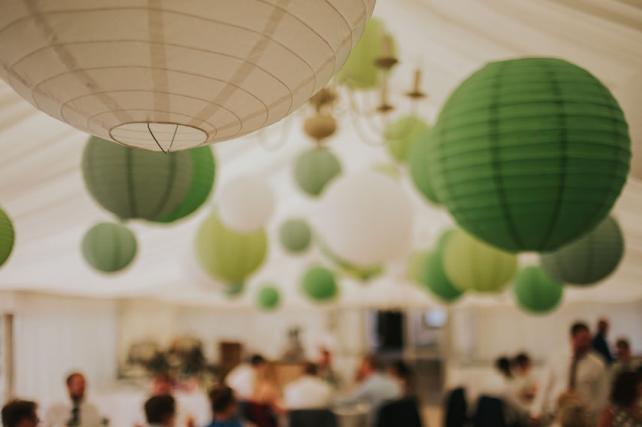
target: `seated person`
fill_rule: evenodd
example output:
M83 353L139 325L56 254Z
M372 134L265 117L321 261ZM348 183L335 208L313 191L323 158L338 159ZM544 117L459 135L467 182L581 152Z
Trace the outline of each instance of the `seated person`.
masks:
M536 395L537 389L537 384L532 372L532 363L530 357L527 353L518 353L512 361L512 368L513 378L512 387L516 400L522 407L527 408L531 405Z
M342 399L340 403L352 403L363 402L368 404L372 410L376 410L383 401L399 399L402 395L402 390L399 382L384 372L384 366L382 362L374 356L365 356L360 365L357 376L361 380L357 387L348 398Z
M35 402L22 400L13 400L4 405L1 412L2 424L5 427L37 427L39 424L39 420L37 414L37 406Z
M399 382L402 391L405 396L410 396L414 395L413 372L406 362L402 360L398 360L388 367L388 374Z
M284 392L284 403L286 408L290 410L303 409L316 409L327 408L330 404L332 397L333 391L330 385L318 376L318 368L315 363L307 362L304 367L304 372L303 376L287 385Z
M47 427L65 427L70 425L80 427L93 427L102 424L102 419L97 408L91 403L86 400L86 393L87 383L83 374L79 372L74 372L66 377L66 387L69 400L64 402L59 402L49 407L45 417L44 424Z
M233 391L230 387L224 386L219 386L212 389L209 394L213 416L213 420L207 427L243 427L236 417L237 411L237 402Z
M145 402L144 407L145 414L148 427L175 427L176 409L176 404L174 399L171 395L165 394L167 395L157 395L150 398Z

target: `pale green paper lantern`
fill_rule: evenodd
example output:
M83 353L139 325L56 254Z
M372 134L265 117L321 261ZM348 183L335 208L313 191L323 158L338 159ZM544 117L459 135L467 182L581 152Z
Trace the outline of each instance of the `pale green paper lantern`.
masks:
M427 200L433 204L439 204L439 200L437 194L431 181L431 177L429 167L430 152L433 135L432 130L427 130L417 136L408 156L408 163L410 175L413 183L415 187Z
M338 177L341 173L342 168L339 159L328 149L322 146L318 146L303 152L296 158L294 168L294 179L298 186L303 192L312 197L318 197L332 180Z
M114 223L99 223L94 226L84 235L81 245L82 254L85 260L95 269L104 273L113 273L121 271L131 264L135 257L137 252L137 242L135 236L132 231L122 224Z
M257 293L256 299L256 303L259 309L267 311L275 310L280 304L281 297L279 289L276 286L267 284L261 287Z
M328 302L334 299L338 293L338 288L334 274L329 269L319 266L313 266L305 272L301 280L301 290L307 297L316 302Z
M410 151L420 136L429 131L430 127L424 120L414 115L408 115L400 118L386 126L384 133L384 137L387 150L393 159L400 163L405 163L408 159Z
M563 284L549 276L544 270L537 266L529 266L521 270L516 276L513 287L513 291L518 305L526 311L537 314L542 314L550 312L560 305L563 295Z
M505 252L475 238L461 230L456 230L448 239L445 245L443 259L444 269L448 278L456 288L462 291L469 291L483 293L497 293L502 291L516 272L517 266L517 257L511 253Z
M14 228L10 219L4 210L0 209L0 266L2 266L7 260L11 254L15 241L15 232Z
M293 218L284 222L279 229L279 237L281 244L286 251L292 254L299 254L305 252L310 246L312 239L312 232L309 225L305 220L297 218Z
M252 232L238 232L224 226L216 213L212 213L203 222L198 229L196 237L196 252L200 266L214 279L228 285L244 283L263 263L267 255L268 248L266 232L262 229Z

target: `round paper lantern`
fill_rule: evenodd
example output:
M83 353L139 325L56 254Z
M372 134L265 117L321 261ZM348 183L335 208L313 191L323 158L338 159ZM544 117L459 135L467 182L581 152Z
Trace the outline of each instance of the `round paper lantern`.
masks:
M295 160L294 173L295 180L300 189L310 196L315 197L319 196L323 191L327 185L341 173L341 165L337 157L325 147L318 146L301 153Z
M392 50L387 54L393 54L394 44L386 32L385 27L382 21L376 18L372 18L368 23L361 39L354 47L347 61L337 74L337 81L344 84L353 89L363 90L376 88L380 80L380 71L376 66L376 60L385 54L384 38L388 37L388 45L387 49Z
M132 149L114 144L93 136L85 146L82 162L83 175L87 189L96 201L104 208L122 219L144 219L149 221L166 222L173 221L193 212L206 200L211 190L214 178L214 159L210 147L203 147L195 150L164 154Z
M409 115L400 118L386 126L384 132L384 136L387 149L390 155L398 162L403 163L407 161L411 149L418 137L425 133L430 129L427 123L418 117L413 115Z
M82 253L85 260L94 268L99 271L106 273L114 273L122 270L128 266L134 260L137 250L137 242L134 234L126 226L115 223L99 223L91 228L84 236L81 245Z
M241 282L239 283L234 283L225 285L223 292L225 296L231 299L234 299L240 297L245 289L245 283Z
M15 237L15 233L14 228L10 219L4 211L5 210L0 209L0 267L6 262L10 255L12 251L14 245Z
M4 46L0 76L36 108L83 131L127 145L155 151L174 151L238 137L274 123L295 110L327 83L345 61L361 34L376 0L346 0L339 2L286 2L199 0L178 3L155 1L132 4L113 0L55 4L24 1L2 2L3 22L7 23L0 32L0 46Z
M436 192L431 182L431 178L427 164L428 165L431 153L430 152L431 137L432 133L429 128L416 137L415 142L411 147L408 157L409 170L412 181L418 191L429 201L434 204L440 204Z
M563 284L553 279L543 270L536 266L531 266L522 269L517 275L513 287L513 291L518 305L529 312L538 313L546 313L551 311L559 305L562 299L563 293Z
M589 285L599 282L615 271L624 254L624 242L622 233L616 221L609 216L593 230L584 236L554 252L541 255L542 268L553 278L561 282L577 285Z
M448 239L444 247L443 260L443 266L448 278L457 289L464 291L471 291L485 293L494 293L502 291L516 272L517 266L517 257L512 254L498 249L473 237L461 230L456 230Z
M461 290L454 286L446 274L443 263L444 249L447 242L453 234L455 230L448 230L441 235L433 251L425 255L419 271L419 282L423 285L434 295L444 302L448 303L456 301L463 293Z
M199 263L205 272L215 279L229 285L241 284L262 265L266 257L268 248L266 232L262 229L246 233L236 231L226 227L221 221L216 213L211 213L199 227L196 237L196 250Z
M307 222L301 219L294 218L286 221L282 224L279 230L279 236L281 244L287 252L294 254L298 254L306 251L309 247L312 240L312 232Z
M272 191L265 178L255 175L247 175L237 177L225 185L221 190L218 196L218 202L220 218L226 226L236 231L247 232L258 230L266 225L274 209L274 199Z
M630 157L630 141L624 116L617 102L606 87L586 70L560 59L544 58L528 58L490 63L463 82L448 99L439 116L426 165L433 186L440 200L462 228L495 246L511 251L551 251L566 245L591 230L605 218L619 195L628 173Z
M276 309L279 305L281 299L279 290L275 286L269 285L265 285L260 288L257 294L256 299L257 306L261 309L267 311Z
M333 253L323 242L319 242L318 246L321 251L342 275L353 278L362 282L367 282L375 278L383 273L384 269L382 265L359 266L351 263Z
M315 266L308 269L304 274L301 281L301 288L304 294L312 300L318 302L326 302L335 298L338 292L338 287L333 273L329 270L320 266Z
M413 213L411 204L400 185L391 178L371 170L366 170L361 172L342 177L332 184L326 192L317 211L318 215L318 234L328 247L331 252L348 262L357 266L370 266L377 265L403 255L410 245L413 223Z

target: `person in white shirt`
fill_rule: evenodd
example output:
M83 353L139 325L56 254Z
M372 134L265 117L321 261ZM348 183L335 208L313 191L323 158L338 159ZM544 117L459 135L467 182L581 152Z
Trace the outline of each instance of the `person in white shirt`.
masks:
M79 372L74 372L69 375L66 380L66 385L69 398L69 402L61 402L53 405L46 411L44 422L44 427L100 427L103 421L96 406L90 403L85 400L86 386L86 380L83 374Z
M330 385L325 381L318 377L318 368L316 364L309 362L304 365L304 373L302 377L292 382L285 387L284 394L284 403L286 408L290 410L305 409L316 409L327 408L331 402L333 391Z
M378 359L373 356L365 356L362 361L356 378L360 382L356 389L348 397L339 401L343 404L359 403L359 402L368 404L372 413L375 413L379 406L384 402L401 398L403 391L398 381L383 372L384 366Z
M534 403L532 413L536 419L543 420L553 415L556 399L565 392L572 392L586 406L591 419L595 420L597 416L606 405L608 393L608 375L606 366L603 358L592 350L592 339L588 326L582 322L575 322L571 328L571 354L565 354L552 358L549 362L542 384L542 388Z
M255 389L257 374L267 368L267 361L260 355L254 355L250 358L249 363L242 363L229 372L225 379L225 384L232 388L239 400L250 400Z
M537 393L537 382L532 373L532 363L530 357L527 353L523 352L516 355L511 362L512 367L513 379L511 386L511 393L515 396L515 400L523 409L529 409Z
M149 427L175 427L176 415L176 403L173 397L168 394L160 395L153 396L146 401L144 405L144 409L147 425Z

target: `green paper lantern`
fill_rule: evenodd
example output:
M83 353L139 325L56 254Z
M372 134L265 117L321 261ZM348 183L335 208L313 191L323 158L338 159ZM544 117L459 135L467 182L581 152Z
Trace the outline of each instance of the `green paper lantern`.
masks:
M196 252L199 263L205 272L214 279L226 284L241 284L262 265L267 255L268 246L266 232L262 229L252 232L239 232L228 228L223 225L216 213L211 213L199 227L196 238Z
M113 273L118 272L129 266L135 257L137 252L137 243L136 238L132 231L122 224L114 223L99 223L94 226L84 235L81 245L82 254L87 263L97 270L104 273Z
M384 132L384 136L387 149L392 158L401 163L405 163L408 159L411 149L419 137L431 129L425 121L414 115L408 115L400 118L386 126Z
M451 283L458 289L462 291L470 291L484 293L497 293L503 290L515 273L517 268L517 257L512 254L498 249L473 237L461 230L457 230L449 237L444 246L443 261L443 266L446 274Z
M281 299L279 290L275 286L269 285L265 285L260 288L257 294L256 301L257 305L260 309L268 311L276 309L279 305Z
M308 269L304 274L301 281L301 288L303 292L307 297L316 302L327 302L335 298L338 293L338 288L334 274L326 268L319 266L315 266Z
M361 266L355 265L349 262L332 252L326 244L319 240L318 246L322 254L326 256L329 261L335 266L342 275L355 279L362 282L367 282L381 275L384 271L384 267L380 265Z
M431 181L430 171L427 166L429 162L432 138L432 131L429 129L417 136L408 156L408 161L410 174L413 183L418 191L430 202L434 204L439 204L439 200Z
M300 189L310 196L314 197L318 197L332 180L339 176L341 172L341 165L337 157L325 147L318 146L301 153L295 160L294 173L294 177L297 184Z
M2 266L7 260L12 252L15 241L15 232L14 228L10 219L4 210L0 209L0 266Z
M407 264L406 275L407 279L411 282L417 283L421 283L423 266L424 266L426 258L430 255L430 251L419 251L412 254L408 260Z
M443 302L448 303L454 302L460 298L463 292L452 284L445 272L443 263L444 251L445 246L453 234L455 230L447 230L440 236L433 252L430 252L425 255L419 271L419 282L429 291Z
M366 25L363 35L350 54L346 62L336 75L337 81L353 89L360 90L374 89L379 85L380 79L380 71L376 66L375 61L384 55L384 38L387 34L383 22L376 18L371 18ZM394 42L390 39L391 43L390 50L390 54L394 55L395 47Z
M624 254L624 241L622 233L616 221L612 217L608 217L592 231L575 241L554 252L542 254L541 259L542 268L553 278L561 282L584 286L594 284L604 279L615 271Z
M84 149L82 164L83 175L87 189L95 200L104 208L122 219L142 219L150 221L165 222L173 221L191 213L205 201L211 190L214 177L214 160L210 147L205 147L194 150L167 153L153 152L128 148L92 136Z
M312 240L312 232L307 222L301 219L289 219L281 225L279 232L279 236L281 244L287 252L294 254L299 254L305 252L309 247Z
M438 118L426 165L431 183L439 199L463 229L492 245L511 251L553 251L575 240L594 228L606 217L620 193L628 173L631 149L626 120L617 102L607 88L589 72L564 60L548 58L527 58L490 63L465 80L449 97Z
M560 304L563 294L563 287L562 283L557 281L549 276L544 270L536 266L531 266L522 269L517 275L513 287L513 291L518 305L527 311L538 314L548 313L554 309Z
M184 199L174 211L165 217L158 220L161 222L172 222L188 216L194 212L205 203L213 189L216 172L215 158L209 145L189 150L192 160L192 180L190 188Z

